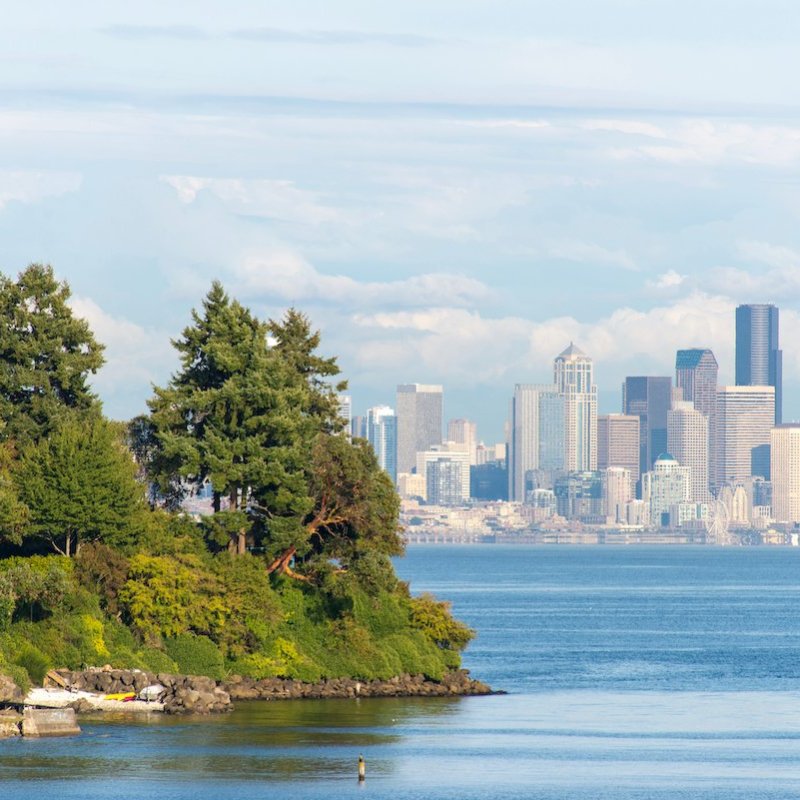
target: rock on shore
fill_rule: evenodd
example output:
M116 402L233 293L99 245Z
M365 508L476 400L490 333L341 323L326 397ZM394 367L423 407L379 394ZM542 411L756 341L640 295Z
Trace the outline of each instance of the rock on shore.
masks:
M476 696L496 693L487 685L470 677L468 670L460 670L447 675L440 681L432 681L421 675L402 675L386 680L361 681L349 678L330 679L317 683L306 683L289 679L269 678L259 680L236 676L229 679L224 685L232 700L266 699L271 700L378 697Z

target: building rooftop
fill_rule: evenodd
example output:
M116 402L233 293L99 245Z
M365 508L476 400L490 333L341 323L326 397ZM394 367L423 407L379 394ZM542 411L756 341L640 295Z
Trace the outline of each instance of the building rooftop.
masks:
M588 358L588 356L578 347L572 342L570 342L569 346L556 357L559 358L564 358L577 357Z
M677 351L676 360L676 369L691 369L695 368L699 365L706 354L710 355L711 361L715 364L717 363L712 351L707 348L691 348Z

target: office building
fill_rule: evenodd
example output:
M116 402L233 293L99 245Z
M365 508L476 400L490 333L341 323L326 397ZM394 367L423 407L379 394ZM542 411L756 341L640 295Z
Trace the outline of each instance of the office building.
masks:
M447 442L432 447L417 454L416 463L417 474L425 477L427 502L436 505L458 505L469 501L470 483L470 472L469 455L463 444Z
M504 461L492 461L470 466L470 497L475 500L486 501L508 501L508 493L509 483Z
M639 469L642 474L650 470L658 456L667 451L667 413L671 405L672 395L672 381L670 377L650 376L626 377L623 387L623 413L638 416L640 421L640 446Z
M659 456L654 463L652 470L642 474L642 498L648 506L649 517L651 524L657 526L669 524L670 507L689 502L691 489L690 480L690 469L679 464L677 460L670 455L665 453Z
M601 470L605 515L609 524L626 523L626 506L633 498L633 482L630 470L623 467L611 466Z
M366 416L366 437L372 446L380 466L391 478L394 483L397 479L397 418L393 409L387 406L377 406L369 409Z
M477 426L475 422L465 419L454 419L449 421L447 432L447 440L465 444L470 455L470 464L474 466L477 462Z
M777 522L795 524L800 522L800 424L782 424L772 429L770 438L771 446L772 516Z
M559 470L564 468L565 437L564 433L565 419L565 403L555 386L541 385L517 384L511 404L510 435L508 465L509 499L524 503L528 497L526 488L529 474L537 470Z
M350 395L340 394L338 395L339 411L339 416L342 421L343 425L342 429L348 437L351 437L352 409L352 398Z
M640 427L640 418L634 415L616 414L598 415L597 421L598 437L598 470L605 470L612 467L620 467L628 470L634 492L640 477L639 467Z
M397 386L396 414L397 418L397 473L411 472L416 464L417 453L422 452L434 445L440 444L442 440L443 400L443 389L441 385L406 384Z
M736 331L735 382L737 386L772 386L775 392L774 422L779 425L782 420L782 352L779 348L779 308L770 304L750 304L738 306L735 313Z
M774 424L774 411L775 389L771 386L742 386L719 386L717 397L716 472L718 486L743 482L752 476L770 477L770 459L769 454L770 432Z
M673 406L668 412L668 425L667 448L669 453L682 465L690 469L691 482L690 501L694 503L709 503L710 497L708 474L708 418L693 407L693 403L688 401L673 402Z
M555 481L553 492L555 496L557 514L567 519L576 519L586 523L601 524L605 522L601 474L595 471L581 471L559 476Z
M712 350L705 348L677 350L676 363L676 388L680 390L682 400L692 402L696 410L708 418L708 472L709 484L714 488L717 484L714 472L716 445L715 441L718 374L718 365Z
M366 418L360 415L356 415L352 417L350 426L351 438L367 438Z
M592 359L572 343L554 359L554 380L557 390L564 402L564 469L571 471L593 471L597 469L597 388L594 383Z

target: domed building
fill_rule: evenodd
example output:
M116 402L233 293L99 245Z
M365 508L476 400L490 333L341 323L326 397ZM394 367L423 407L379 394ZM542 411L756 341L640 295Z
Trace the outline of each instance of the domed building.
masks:
M652 470L642 475L642 499L649 505L650 520L653 525L668 524L670 508L689 501L691 492L691 471L689 467L681 466L675 458L668 453L663 453L657 457Z

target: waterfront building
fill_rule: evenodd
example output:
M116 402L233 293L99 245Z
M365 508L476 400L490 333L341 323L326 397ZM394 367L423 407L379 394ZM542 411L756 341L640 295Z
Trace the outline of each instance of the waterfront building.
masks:
M404 499L418 499L424 501L427 499L427 484L425 476L414 473L400 473L397 477L398 494Z
M772 386L738 386L719 386L717 397L716 470L718 485L745 482L750 476L760 476L769 479L770 459L769 454L770 432L774 424L774 412L775 390Z
M449 421L446 440L466 444L470 457L470 464L474 466L477 462L477 426L475 422L467 419L454 419Z
M717 481L714 473L716 445L715 441L718 374L718 364L713 352L705 347L677 350L676 361L676 388L680 390L680 400L692 402L696 410L708 418L708 481L710 486L717 487Z
M634 415L618 414L598 415L597 421L598 439L598 469L603 470L613 467L620 467L628 470L632 485L631 491L635 493L635 487L640 477L639 467L640 425L639 417Z
M391 478L394 483L397 478L397 418L393 409L384 405L368 409L366 417L366 437L372 446L380 466Z
M443 389L442 385L404 384L397 387L396 415L397 419L397 472L411 472L416 465L417 453L422 452L434 445L440 444L442 440L443 400Z
M564 445L563 468L568 471L593 471L597 469L597 388L594 383L592 359L571 342L571 344L554 359L554 380L557 390L564 402Z
M630 470L623 467L611 466L601 470L604 505L607 522L611 524L626 522L626 506L633 498L633 484Z
M672 394L672 381L670 377L650 376L632 376L625 379L623 386L623 410L624 414L639 416L640 426L640 439L639 472L643 473L650 470L658 456L667 451L667 412L671 406Z
M770 454L771 460L772 506L772 517L778 522L795 524L800 522L800 423L778 425L772 429Z
M417 454L416 471L418 475L424 476L426 483L426 498L428 503L439 505L456 505L468 502L470 489L470 471L469 454L462 443L445 442Z
M693 407L693 403L688 401L676 401L668 412L667 419L667 443L668 451L681 465L691 468L691 485L690 500L694 503L706 503L710 501L708 474L708 418Z
M586 523L601 524L606 521L603 511L603 496L601 475L596 471L579 471L560 476L555 481L553 492L555 496L557 514L567 519L575 519Z
M680 465L678 461L670 454L664 453L657 458L653 465L653 469L642 474L642 498L647 504L649 508L649 517L652 524L657 525L668 525L670 506L690 502L691 480L691 471L688 467Z
M782 423L782 352L779 347L779 309L773 304L748 304L738 306L735 313L736 331L735 382L737 386L771 386L775 389L774 410L774 420L776 425Z
M509 500L525 503L527 498L526 485L527 475L536 470L560 470L564 468L564 451L565 401L554 385L516 384L511 405L510 435L508 464Z

